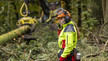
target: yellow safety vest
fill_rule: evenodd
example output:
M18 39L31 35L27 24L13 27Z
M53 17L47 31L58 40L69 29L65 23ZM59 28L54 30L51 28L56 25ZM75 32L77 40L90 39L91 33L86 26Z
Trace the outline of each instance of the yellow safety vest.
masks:
M73 49L74 48L76 48L77 38L77 32L73 22L71 20L70 22L63 25L63 27L62 31L61 31L59 36L58 43L60 49L64 49L64 50L61 56L65 58L65 56L66 58L68 54L69 55ZM63 44L64 44L64 45L63 46Z

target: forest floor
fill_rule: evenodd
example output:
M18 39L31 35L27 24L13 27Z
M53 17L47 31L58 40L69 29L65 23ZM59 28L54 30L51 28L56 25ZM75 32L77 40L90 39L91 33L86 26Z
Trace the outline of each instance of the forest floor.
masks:
M15 41L8 43L4 46L1 46L0 44L0 61L58 61L57 55L58 49L59 51L57 40L58 40L57 31L57 24L50 24L40 23L42 24L37 24L36 27L35 31L32 34L32 36L36 38L36 40L30 40L30 41L27 45L27 40L25 40L21 37L16 39ZM91 41L88 37L89 36L82 36L82 37L79 41L78 39L77 48L81 54L81 61L108 61L108 50L106 50L107 43L105 44L101 44L97 45L96 41L94 40Z

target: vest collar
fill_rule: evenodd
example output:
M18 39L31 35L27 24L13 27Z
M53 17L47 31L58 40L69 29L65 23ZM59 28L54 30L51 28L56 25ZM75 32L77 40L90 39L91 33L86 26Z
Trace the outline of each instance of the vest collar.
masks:
M63 25L63 29L64 28L68 25L71 24L75 25L74 24L71 20L70 22Z

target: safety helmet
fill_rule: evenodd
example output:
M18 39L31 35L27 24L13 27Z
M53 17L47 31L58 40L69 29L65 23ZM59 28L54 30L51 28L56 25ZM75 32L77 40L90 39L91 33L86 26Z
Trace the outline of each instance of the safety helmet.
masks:
M57 19L58 19L62 17L64 17L66 22L66 23L70 21L71 16L69 12L68 11L63 9L64 8L59 8L59 10L58 8L56 12L57 14L56 20Z

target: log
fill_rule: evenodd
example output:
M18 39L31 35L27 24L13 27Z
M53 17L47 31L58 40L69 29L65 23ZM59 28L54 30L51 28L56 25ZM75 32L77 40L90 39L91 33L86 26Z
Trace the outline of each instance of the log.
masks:
M30 26L26 25L22 26L21 27L7 33L0 36L0 43L1 45L6 43L7 42L13 41L13 39L18 37L26 33L30 30Z

